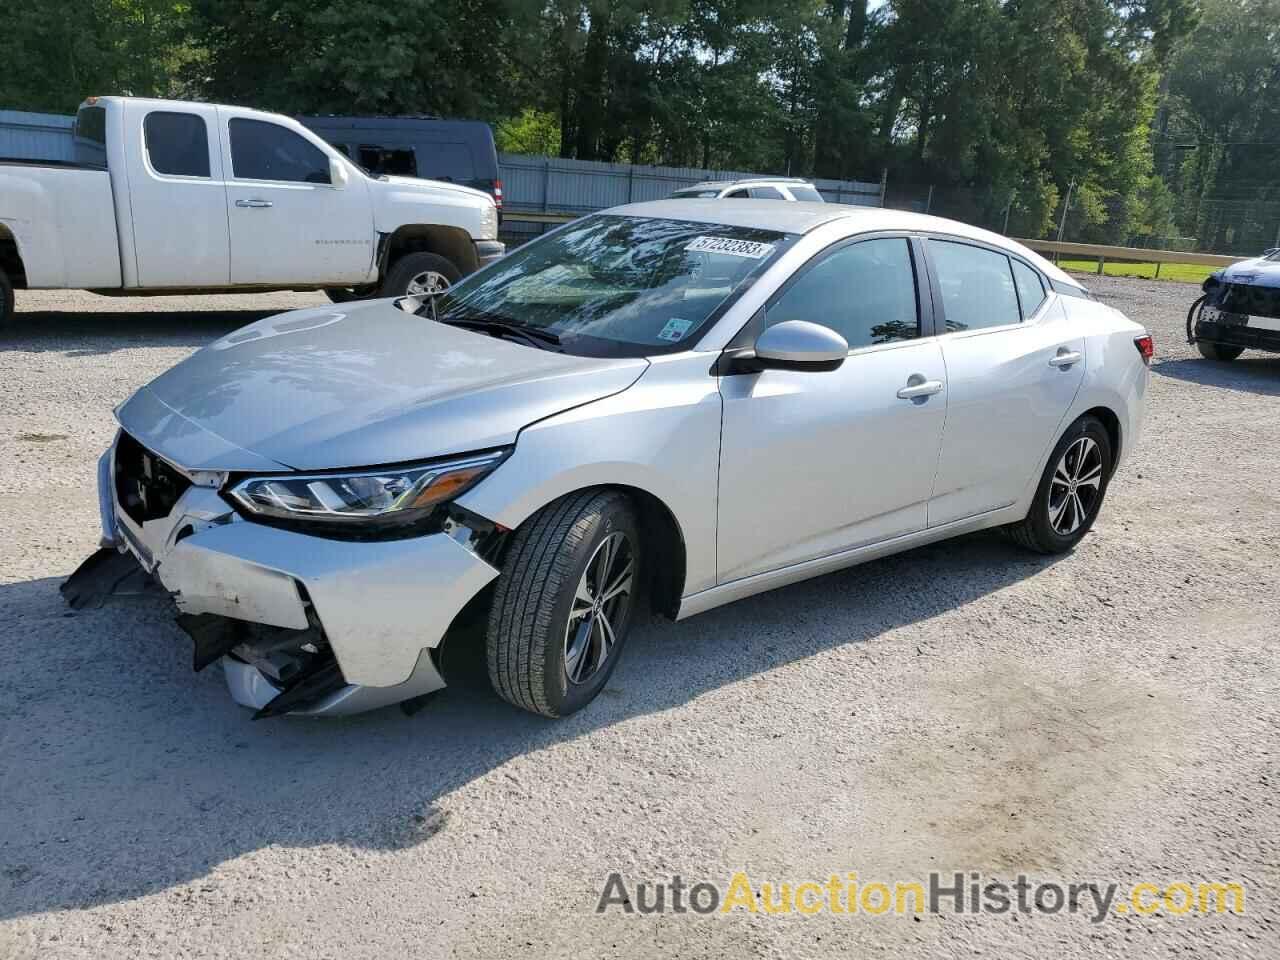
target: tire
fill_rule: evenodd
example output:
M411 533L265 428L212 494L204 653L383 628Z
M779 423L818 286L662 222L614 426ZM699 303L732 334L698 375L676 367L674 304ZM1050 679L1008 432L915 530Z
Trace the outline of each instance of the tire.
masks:
M638 523L629 498L619 492L585 492L566 496L542 509L517 530L497 581L487 624L486 651L489 679L498 694L517 707L548 717L564 717L586 706L606 684L622 652L638 601L637 594L644 570ZM601 601L598 591L582 590L603 578L605 589L625 581L631 588ZM610 548L614 562L603 575L600 567L608 563ZM610 633L602 627L611 627L613 644L602 643Z
M8 277L3 270L0 270L0 330L11 329L15 324L15 299L12 284Z
M1222 362L1229 362L1238 358L1243 353L1244 347L1234 346L1203 341L1197 341L1196 346L1200 353L1205 359Z
M453 263L440 255L422 252L405 254L394 262L388 272L378 293L379 297L401 297L407 295L416 280L426 274L433 274L445 283L442 289L455 283L460 279L461 273Z
M1026 518L1005 528L1012 539L1026 549L1044 554L1064 553L1072 549L1092 527L1104 500L1113 464L1113 454L1110 437L1102 423L1091 415L1077 420L1067 429L1050 456ZM1078 481L1096 476L1097 485ZM1072 490L1077 494L1073 503L1070 498ZM1073 477L1077 481L1074 487L1068 483Z
M377 297L377 285L368 285L357 288L327 288L323 291L332 303L339 304Z

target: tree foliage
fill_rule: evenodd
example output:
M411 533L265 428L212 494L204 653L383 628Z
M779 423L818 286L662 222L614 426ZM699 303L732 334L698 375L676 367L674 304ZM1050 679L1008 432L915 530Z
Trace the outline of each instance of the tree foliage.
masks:
M325 0L47 0L10 11L0 42L0 106L68 111L87 93L122 92L196 97L298 113L475 116L493 121L502 148L581 158L742 169L843 178L878 179L883 171L908 202L1015 232L1044 233L1061 215L1061 201L1071 187L1070 231L1078 239L1159 232L1174 203L1158 174L1198 191L1243 160L1205 150L1180 163L1160 147L1169 129L1185 129L1208 141L1257 132L1276 117L1276 0L1205 0L1206 19L1196 28L1197 0L844 0ZM1244 102L1269 84L1273 94L1267 109ZM1259 17L1270 18L1269 40L1246 26Z

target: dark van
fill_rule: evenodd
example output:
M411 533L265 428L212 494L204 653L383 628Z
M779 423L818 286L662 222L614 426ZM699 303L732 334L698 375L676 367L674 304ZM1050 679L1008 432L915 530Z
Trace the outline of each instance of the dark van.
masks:
M311 116L296 119L375 176L390 174L452 182L482 190L490 194L501 212L502 189L494 140L490 127L485 122L434 118Z

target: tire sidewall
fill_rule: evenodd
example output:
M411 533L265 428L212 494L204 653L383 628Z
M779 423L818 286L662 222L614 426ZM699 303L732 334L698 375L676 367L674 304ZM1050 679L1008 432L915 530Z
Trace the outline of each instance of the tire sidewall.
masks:
M635 518L621 497L610 499L602 509L589 519L590 531L576 546L568 577L561 584L551 620L551 635L546 638L544 649L544 696L556 715L565 716L587 705L607 683L621 656L639 603L637 593L644 574L639 531ZM564 636L576 589L589 561L605 538L615 532L623 532L629 540L634 560L633 587L623 618L613 624L616 641L604 666L583 684L571 684L567 678L564 662Z
M1064 552L1072 548L1089 532L1099 513L1105 498L1114 464L1112 447L1110 437L1102 423L1091 416L1082 418L1071 425L1055 446L1046 465L1031 508L1031 518L1036 533L1053 552ZM1059 462L1071 444L1086 436L1099 445L1102 455L1102 477L1097 497L1084 523L1073 533L1065 536L1055 531L1049 521L1048 504L1052 477Z
M401 297L406 295L408 285L413 276L427 270L433 270L448 278L451 286L461 280L461 273L451 261L441 255L424 252L407 253L393 263L379 292L381 297Z
M0 270L0 329L13 326L15 321L15 297L13 288L8 276Z

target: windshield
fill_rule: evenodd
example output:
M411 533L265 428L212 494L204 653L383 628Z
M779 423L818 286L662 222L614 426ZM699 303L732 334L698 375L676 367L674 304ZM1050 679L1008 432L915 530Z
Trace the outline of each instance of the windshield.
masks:
M672 194L672 198L688 199L689 198L717 198L719 195L719 191L715 189L687 189L678 191Z
M588 356L645 356L684 349L793 242L794 236L771 230L652 218L595 215L573 223L544 238L531 243L437 296L436 319L448 323L504 323L532 327L556 335L564 352Z

